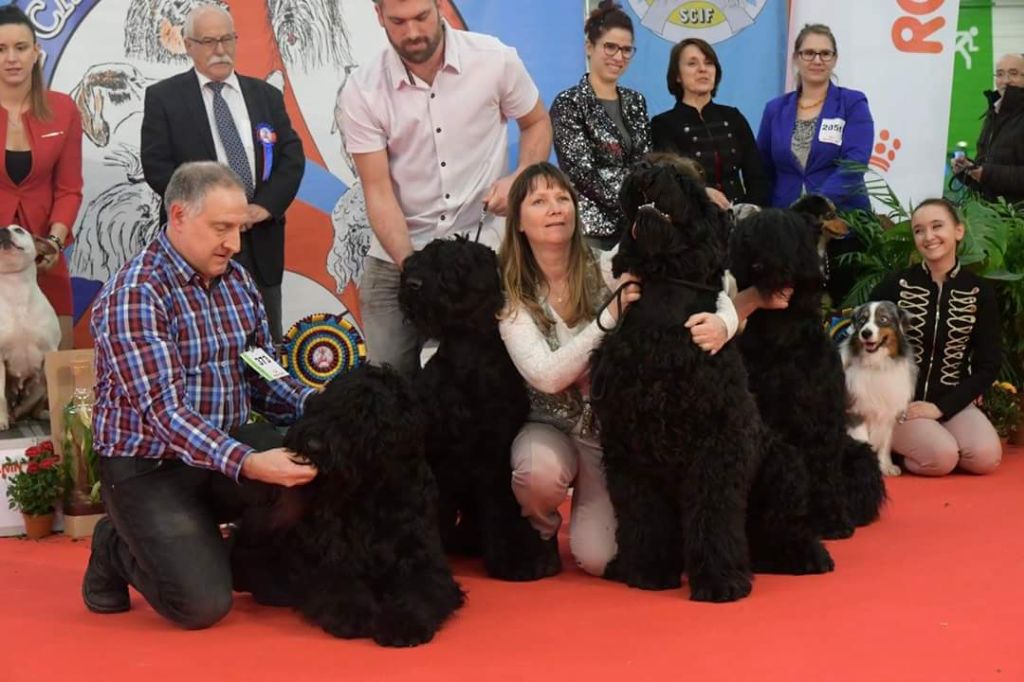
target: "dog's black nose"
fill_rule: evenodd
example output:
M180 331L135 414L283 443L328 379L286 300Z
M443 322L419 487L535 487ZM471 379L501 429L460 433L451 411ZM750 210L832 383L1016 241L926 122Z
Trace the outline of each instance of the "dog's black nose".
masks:
M867 340L871 338L872 334L870 330L864 329L860 331L860 335L863 339Z
M422 287L423 283L421 279L416 277L410 277L406 279L405 285L410 289L414 291L419 291Z

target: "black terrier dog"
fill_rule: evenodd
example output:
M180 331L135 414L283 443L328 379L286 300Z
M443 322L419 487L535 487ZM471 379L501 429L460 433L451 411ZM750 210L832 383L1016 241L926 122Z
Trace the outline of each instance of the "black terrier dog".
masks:
M370 637L384 646L413 646L430 641L443 622L463 605L464 596L443 555L436 520L436 487L424 455L425 418L409 382L388 368L361 366L332 380L322 393L308 399L303 416L288 432L283 445L307 458L319 470L315 480L301 489L302 500L272 511L270 525L277 528L276 552L268 552L265 575L284 565L288 587L268 585L269 574L249 587L257 601L291 605L330 634L344 638Z
M747 500L759 458L760 422L739 352L730 344L713 356L696 346L684 324L692 313L715 311L726 252L726 216L709 202L703 186L673 165L644 162L625 179L620 196L628 224L612 263L615 276L629 271L642 281L642 297L628 308L617 330L607 335L591 357L591 400L600 423L608 488L617 519L617 556L607 565L605 577L647 590L679 587L685 569L691 588L691 600L722 602L747 597L753 584L745 523Z
M768 209L741 222L733 230L730 249L730 268L740 289L751 286L768 295L792 286L793 292L786 310L761 310L751 315L744 333L737 338L764 422L802 455L810 477L810 504L816 530L827 538L850 537L855 527L875 520L886 494L874 455L869 447L848 437L846 427L846 388L840 357L824 328L822 316L823 275L816 245L821 225L794 212Z
M415 387L427 415L427 456L440 489L439 521L444 548L452 553L482 554L487 574L500 579L525 582L556 574L561 567L556 538L544 541L523 515L511 487L511 444L528 417L529 403L524 381L512 362L499 333L497 316L504 304L495 252L485 246L459 237L454 240L436 240L407 258L403 266L399 301L405 315L424 337L438 339L439 348L416 378Z

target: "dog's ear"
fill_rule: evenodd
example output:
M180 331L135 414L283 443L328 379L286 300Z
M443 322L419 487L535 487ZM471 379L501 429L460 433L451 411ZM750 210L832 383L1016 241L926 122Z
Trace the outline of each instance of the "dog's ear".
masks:
M905 332L910 327L914 320L914 316L905 309L896 304L897 314L901 332Z

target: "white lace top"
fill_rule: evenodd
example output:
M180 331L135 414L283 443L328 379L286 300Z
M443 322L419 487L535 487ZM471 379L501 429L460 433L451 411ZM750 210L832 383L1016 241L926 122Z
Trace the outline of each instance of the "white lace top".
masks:
M590 353L600 342L604 334L595 320L569 327L545 299L541 306L555 323L547 336L526 310L521 309L504 312L498 327L513 362L531 389L531 420L550 423L567 432L586 432L589 428L589 408L585 400L589 393L588 364ZM716 315L725 323L730 339L736 332L739 323L736 310L725 290L718 295ZM609 291L614 291L628 275L616 280L611 274L611 260L617 250L597 253L603 279ZM610 329L614 324L610 311L604 310L601 315L601 325ZM725 279L732 279L727 272Z

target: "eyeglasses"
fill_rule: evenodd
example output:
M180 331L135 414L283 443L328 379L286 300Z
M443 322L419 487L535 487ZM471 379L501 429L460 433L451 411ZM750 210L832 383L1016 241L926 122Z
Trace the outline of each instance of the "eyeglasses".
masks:
M797 54L802 61L809 62L813 62L816 58L820 58L823 63L828 63L834 60L836 52L832 50L815 50L807 49L798 51Z
M628 45L621 45L611 42L604 42L602 46L604 54L609 57L614 57L616 54L621 52L623 58L627 60L632 58L636 52L636 47Z
M233 33L217 38L210 37L201 39L189 38L186 39L201 46L205 49L212 49L218 46L226 48L230 47L236 43L238 37L237 33Z
M1005 78L1015 79L1021 76L1022 72L1016 69L1011 69L1006 71L1002 70L995 71L995 77L1000 79Z

